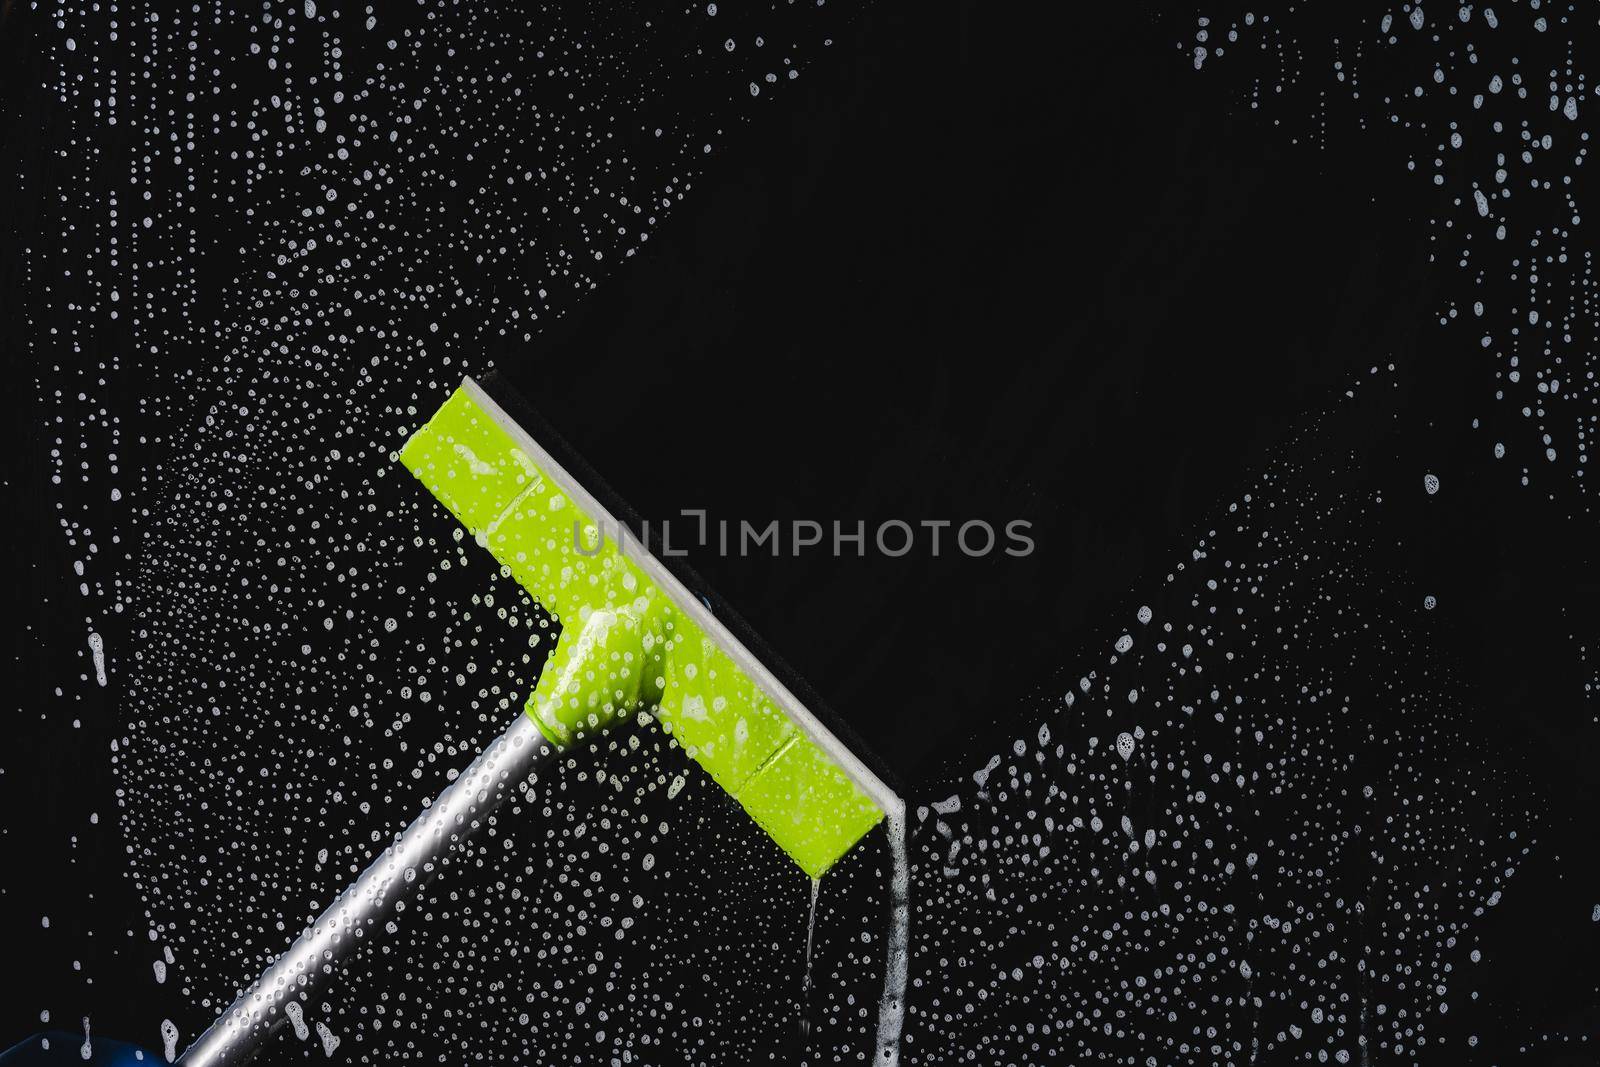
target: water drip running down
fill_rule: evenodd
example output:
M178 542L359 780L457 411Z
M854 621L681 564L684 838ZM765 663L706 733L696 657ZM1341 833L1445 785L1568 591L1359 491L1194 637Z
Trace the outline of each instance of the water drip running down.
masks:
M813 987L813 952L816 915L821 883L821 878L813 878L811 883L805 949L801 1007L800 1031L803 1042L808 1039L812 1030L811 1007L811 995Z
M905 993L908 965L909 931L909 866L907 854L905 814L902 809L888 814L885 824L892 867L890 879L890 925L883 992L880 1001L876 1044L878 1050L876 1062L883 1067L895 1067L899 1062L901 1037L905 1012Z

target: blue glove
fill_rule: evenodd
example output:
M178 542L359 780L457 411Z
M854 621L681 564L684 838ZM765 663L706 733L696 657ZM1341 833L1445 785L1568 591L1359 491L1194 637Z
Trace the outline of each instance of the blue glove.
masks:
M33 1035L0 1054L0 1067L113 1067L156 1067L167 1063L165 1055L147 1050L131 1044L99 1037L92 1038L90 1058L85 1059L83 1053L85 1043L83 1035L59 1030Z

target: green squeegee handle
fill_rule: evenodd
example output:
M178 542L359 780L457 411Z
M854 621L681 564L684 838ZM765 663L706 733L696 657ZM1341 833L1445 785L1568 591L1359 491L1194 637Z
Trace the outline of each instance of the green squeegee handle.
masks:
M177 1061L185 1067L231 1067L249 1062L288 1018L285 1008L290 1001L306 1001L358 946L382 932L404 906L403 901L414 884L426 882L449 852L479 829L497 806L536 770L560 758L560 748L548 742L531 716L521 715L466 768L353 883L349 886Z

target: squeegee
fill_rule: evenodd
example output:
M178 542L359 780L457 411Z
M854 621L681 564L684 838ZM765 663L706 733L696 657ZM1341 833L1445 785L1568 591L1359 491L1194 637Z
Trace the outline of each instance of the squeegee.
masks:
M809 876L818 879L885 817L904 815L900 798L698 598L476 381L468 377L400 450L399 460L561 627L559 635L523 711L205 1032L178 1061L188 1067L219 1067L247 1062L288 1017L285 1010L336 970L348 952L383 929L411 884L482 825L489 813L535 770L578 750L624 719L649 713Z

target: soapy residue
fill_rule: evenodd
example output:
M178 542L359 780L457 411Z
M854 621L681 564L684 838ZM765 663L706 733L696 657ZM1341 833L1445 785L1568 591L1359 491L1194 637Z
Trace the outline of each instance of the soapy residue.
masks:
M238 21L182 8L114 27L77 8L38 30L58 64L47 90L76 146L130 143L110 199L95 182L104 154L61 152L58 237L32 250L35 304L56 308L77 339L114 320L134 340L96 361L38 352L38 390L70 441L49 460L90 633L84 685L108 686L107 638L128 700L113 752L150 940L184 946L152 969L202 1026L445 781L515 713L550 623L426 502L396 490L391 451L443 386L574 306L682 200L738 115L672 115L669 79L627 33L595 34L571 10L503 11L472 4L350 13L307 2ZM674 1053L754 1062L789 1025L793 964L803 950L812 1044L841 1058L872 1049L877 1061L1162 1062L1406 1060L1477 1002L1481 926L1538 843L1536 808L1496 759L1453 729L1464 695L1409 607L1451 607L1366 566L1363 541L1386 536L1382 489L1333 500L1314 491L1328 457L1308 454L1271 468L1144 584L1134 617L1107 621L1104 660L1064 650L1071 671L1039 722L888 830L888 885L864 886L849 869L821 903L813 883L804 944L751 903L800 898L797 879L655 733L623 733L596 763L541 775L349 970L316 1027L322 1048L385 1063L595 1057L651 1063ZM1545 15L1521 5L1367 23L1320 72L1419 145L1403 168L1459 192L1456 215L1428 223L1466 282L1486 268L1527 285L1526 305L1500 307L1465 288L1440 309L1441 326L1486 361L1484 448L1515 479L1577 494L1593 435L1593 259L1577 239L1580 193L1557 165L1586 159L1590 93L1559 19L1539 30L1541 63L1479 62L1454 42ZM1326 88L1295 65L1295 12L1207 19L1183 57L1212 77L1243 54L1269 57L1243 91L1253 110ZM773 99L828 31L795 19L728 30L712 56L742 104ZM1429 59L1396 92L1357 90L1382 50ZM752 1023L724 1009L732 974L780 1006ZM887 891L889 923L857 929L836 902ZM708 5L632 26L641 39L733 13ZM1464 484L1421 468L1403 481L1407 495L1444 501ZM1461 130L1422 120L1420 99L1454 100ZM1514 209L1537 199L1562 226L1540 231ZM189 218L217 216L230 239L213 248ZM1453 796L1437 783L1465 768L1477 792ZM1382 655L1356 654L1355 628L1381 634ZM135 78L154 57L174 72L169 85ZM161 1022L166 1060L176 1059L179 1028ZM1427 686L1394 663L1429 660ZM693 950L694 932L715 925L720 943ZM1381 360L1351 398L1386 378ZM1496 144L1483 168L1465 150Z

